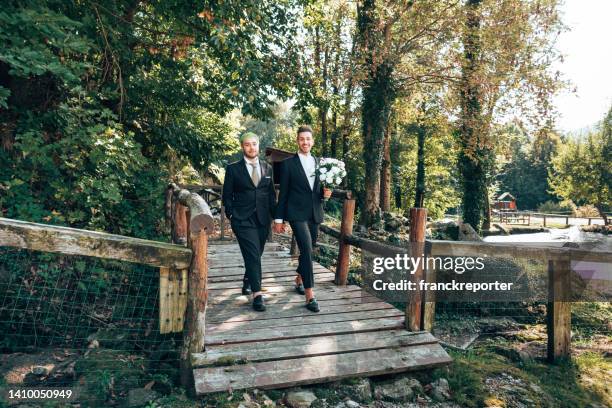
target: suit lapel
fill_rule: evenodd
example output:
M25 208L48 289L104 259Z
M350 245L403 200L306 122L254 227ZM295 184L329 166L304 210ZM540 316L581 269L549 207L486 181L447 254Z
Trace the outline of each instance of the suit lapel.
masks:
M295 155L295 164L298 168L303 177L302 178L308 189L311 190L311 189L308 177L306 174L301 162L298 152Z

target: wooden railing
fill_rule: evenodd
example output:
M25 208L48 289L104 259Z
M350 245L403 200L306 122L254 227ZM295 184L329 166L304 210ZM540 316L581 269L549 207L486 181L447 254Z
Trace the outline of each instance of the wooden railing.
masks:
M204 335L207 294L207 250L208 236L214 228L213 218L209 206L201 196L172 184L167 191L168 204L166 210L167 222L172 228L173 243L167 243L92 231L0 218L0 246L71 255L86 256L144 264L159 268L160 287L159 302L160 333L183 332L183 343L181 349L181 377L184 385L190 386L192 379L189 354L204 350Z
M570 219L575 219L586 220L588 225L592 225L592 220L603 220L602 216L593 217L583 216L585 217L576 216L571 213L543 213L535 211L498 211L495 215L499 223L510 224L516 224L531 225L531 223L535 223L541 219L542 221L542 226L546 227L551 220L562 220L561 223L566 225L570 225Z
M342 221L340 230L321 224L321 231L338 239L339 251L336 273L336 284L346 285L348 273L348 258L352 247L360 248L377 256L393 257L397 254L410 254L414 251L427 257L448 255L457 256L479 256L533 259L544 261L547 266L548 293L547 314L548 358L550 362L570 356L571 312L570 292L571 260L612 263L612 252L597 252L573 248L561 248L537 246L518 246L506 243L487 243L481 242L424 240L426 218L424 209L411 209L410 232L410 244L405 247L391 245L352 235L354 215L354 200L345 199L343 205ZM430 290L424 295L411 291L406 308L406 326L408 330L432 330L435 318L435 299ZM435 281L435 271L428 271L425 278L429 282ZM422 271L418 271L410 278L416 281L423 278ZM424 241L424 248L414 244Z
M194 353L203 351L205 342L205 323L208 294L208 236L214 229L214 222L210 208L205 200L198 194L182 188L171 182L166 192L166 215L173 241L178 244L186 245L191 249L192 255L187 285L188 295L184 314L183 343L180 355L180 361L181 383L188 389L193 389L193 375L190 356ZM185 275L185 271L171 270L166 271L168 275L168 282L179 281L178 287L186 287L181 280ZM176 302L172 301L165 318L176 309ZM170 294L177 286L170 284L170 289L163 292ZM160 281L160 300L162 287Z

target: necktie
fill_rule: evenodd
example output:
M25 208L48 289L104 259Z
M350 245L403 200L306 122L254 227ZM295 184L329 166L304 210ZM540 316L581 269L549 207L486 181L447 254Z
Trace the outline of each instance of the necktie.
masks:
M259 175L257 169L257 162L249 162L249 164L252 168L251 177L251 179L254 185L257 186L259 182Z

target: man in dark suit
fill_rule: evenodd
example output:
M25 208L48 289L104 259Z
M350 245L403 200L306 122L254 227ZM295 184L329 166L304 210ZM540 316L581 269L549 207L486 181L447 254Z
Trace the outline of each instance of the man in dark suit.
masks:
M298 153L282 162L280 169L280 188L275 217L274 232L279 233L284 232L284 220L289 221L300 252L296 283L296 291L306 296L306 308L317 313L320 309L313 292L314 282L312 255L313 248L316 244L319 226L323 219L323 198L331 197L331 190L323 188L319 180L315 175L318 161L310 152L314 142L312 130L309 126L300 126L297 133Z
M276 198L273 179L272 168L269 164L258 158L259 150L259 137L253 133L245 133L240 139L243 155L242 159L227 166L224 181L222 199L226 215L230 220L232 229L238 241L245 265L245 272L242 293L246 295L253 293L253 308L258 311L264 311L265 307L261 290L261 281L262 275L261 258L266 240L269 234Z

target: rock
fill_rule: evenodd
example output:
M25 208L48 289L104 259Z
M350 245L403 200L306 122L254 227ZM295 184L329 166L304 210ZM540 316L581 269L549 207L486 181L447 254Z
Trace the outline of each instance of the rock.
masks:
M508 347L500 346L495 346L491 349L498 354L502 355L515 362L519 362L525 364L532 362L533 360L532 356L526 351Z
M124 330L111 326L104 328L100 328L97 332L92 334L87 337L90 347L88 348L96 348L100 347L118 350L129 350L133 348L133 344L130 344L129 334Z
M482 239L474 229L469 223L462 223L459 225L459 229L458 240L461 241L482 241Z
M360 406L360 404L354 401L350 400L346 401L345 400L344 405L348 408L359 408Z
M366 378L362 378L355 384L343 386L343 394L353 399L360 401L369 401L372 397L372 390L370 381Z
M131 389L128 393L128 407L140 407L147 404L152 401L156 399L159 395L156 391L143 388L137 388L135 389Z
M409 225L409 220L403 216L395 214L388 212L384 212L383 214L384 226L384 230L391 232L396 232L400 230L404 225Z
M411 387L411 379L407 378L403 378L389 383L381 384L375 387L374 392L374 398L378 400L389 400L399 402L407 402L412 400L414 396L413 390Z
M34 366L32 369L32 373L37 376L45 376L49 374L50 370L50 368L45 366Z
M362 234L367 233L367 227L363 226L365 225L358 224L354 226L353 231L356 233Z
M294 408L307 408L311 406L311 405L317 398L312 392L306 391L293 391L288 393L285 397L285 402L289 407Z
M409 385L412 390L415 394L419 394L422 395L424 394L424 390L422 385L418 380L414 378L410 378L409 381Z
M438 380L431 384L431 391L430 393L433 400L439 402L443 402L451 398L450 392L450 388L447 380L443 378L438 379Z
M243 400L240 404L240 407L245 408L259 408L261 407L259 403L255 402L252 398L248 393L244 393L243 396ZM255 391L254 394L256 395Z
M269 398L266 394L262 394L261 399L262 397L263 403L263 405L266 407L271 407L275 406L275 404L273 400Z

